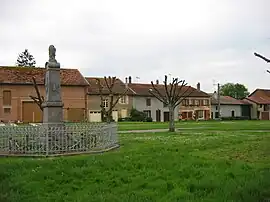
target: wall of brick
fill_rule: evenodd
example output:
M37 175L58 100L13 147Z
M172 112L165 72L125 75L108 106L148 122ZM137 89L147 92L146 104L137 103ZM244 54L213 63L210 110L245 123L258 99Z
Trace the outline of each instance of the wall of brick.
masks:
M22 102L25 101L32 101L29 97L29 95L37 96L34 87L31 85L0 85L0 120L8 121L9 120L13 121L22 119ZM85 108L87 107L85 98L86 94L86 88L84 87L74 86L62 86L61 89L62 95L62 99L64 104L64 108ZM3 99L3 91L6 90L10 90L11 92L12 99L11 108L11 113L9 114L5 114L4 112ZM45 90L44 86L39 86L39 90L42 96L46 95L45 94ZM64 120L66 117L66 113L64 113Z

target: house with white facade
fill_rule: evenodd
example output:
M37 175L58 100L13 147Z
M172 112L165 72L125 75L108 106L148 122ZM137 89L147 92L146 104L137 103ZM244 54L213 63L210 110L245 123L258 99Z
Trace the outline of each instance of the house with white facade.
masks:
M167 106L166 106L160 101L153 96L148 90L152 88L151 84L136 83L132 83L129 79L128 87L132 90L134 94L132 95L133 107L134 108L145 113L146 113L147 117L151 117L155 121L160 122L164 122L169 121L169 110ZM184 99L182 103L176 107L174 113L174 117L176 121L180 119L198 119L196 118L205 119L210 119L210 96L206 93L200 90L200 85L198 82L197 88L187 86L182 88L181 91L186 92L184 91L188 88L193 91L186 99ZM165 96L165 89L164 85L156 81L155 87Z
M232 97L228 96L222 96L221 94L220 99L220 117L246 117L251 118L251 104L248 102L244 100L238 100ZM211 118L214 119L219 118L218 115L218 104L217 93L208 94L211 95L211 109L212 107Z

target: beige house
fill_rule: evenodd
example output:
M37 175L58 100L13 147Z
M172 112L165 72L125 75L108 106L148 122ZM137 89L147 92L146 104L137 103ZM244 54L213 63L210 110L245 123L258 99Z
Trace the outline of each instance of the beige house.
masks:
M103 102L104 105L108 110L110 101L109 100L109 92L107 86L106 88L105 80L104 78L92 77L85 77L89 84L87 97L88 115L88 120L91 122L100 122L101 120L101 99L100 94L99 87L97 83L97 79L100 79L102 87L103 85L104 87L102 93L104 97L105 98ZM128 87L127 89L127 85L117 78L114 85L113 90L115 94L114 99L114 101L128 89L126 95L120 98L119 102L116 105L113 109L113 111L112 115L114 120L116 121L120 118L124 118L128 117L132 108L133 99L132 97L133 93Z
M32 77L35 77L41 96L45 96L44 80L45 76L45 68L19 67L0 67L0 120L6 122L10 121L35 122L42 122L42 112L38 106L29 96L36 96L36 92L33 85ZM69 121L81 121L85 119L85 111L87 111L86 98L88 83L77 69L60 69L62 99L64 104L64 120Z
M210 96L206 93L200 90L200 85L198 82L197 88L189 87L187 86L182 88L181 92L186 95L187 90L193 92L185 99L184 99L182 103L175 108L174 115L175 120L184 119L203 119L207 120L210 119L211 109L210 100ZM147 117L151 117L153 121L160 122L164 122L169 121L169 110L167 106L164 106L164 104L152 95L148 90L152 88L152 84L132 83L130 78L129 79L128 85L130 89L134 92L133 97L133 107L140 111L146 112ZM157 81L155 85L162 95L165 96L165 86Z

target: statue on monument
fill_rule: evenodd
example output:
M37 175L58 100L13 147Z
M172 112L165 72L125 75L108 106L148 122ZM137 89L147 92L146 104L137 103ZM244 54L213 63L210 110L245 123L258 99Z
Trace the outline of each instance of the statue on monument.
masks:
M57 63L57 60L55 59L56 53L56 47L55 49L54 45L50 45L49 48L49 62L53 62Z

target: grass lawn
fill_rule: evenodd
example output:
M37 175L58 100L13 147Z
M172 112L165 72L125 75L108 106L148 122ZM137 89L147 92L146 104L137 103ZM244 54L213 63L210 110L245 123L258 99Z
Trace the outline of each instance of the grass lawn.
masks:
M256 120L239 120L235 121L197 121L199 122L193 121L181 121L175 122L175 127L178 128L189 130L202 130L200 129L209 130L269 130L270 132L270 121ZM160 129L164 129L168 128L169 123L159 122L118 122L118 130L120 131L133 130L141 130Z
M106 201L110 202L155 201L161 202L170 201L207 201L218 202L224 201L229 202L238 201L248 202L267 201L270 197L270 152L269 148L270 132L220 132L205 132L203 130L191 133L178 133L124 134L120 135L121 149L98 155L89 155L47 159L13 158L0 158L0 202L75 202Z

